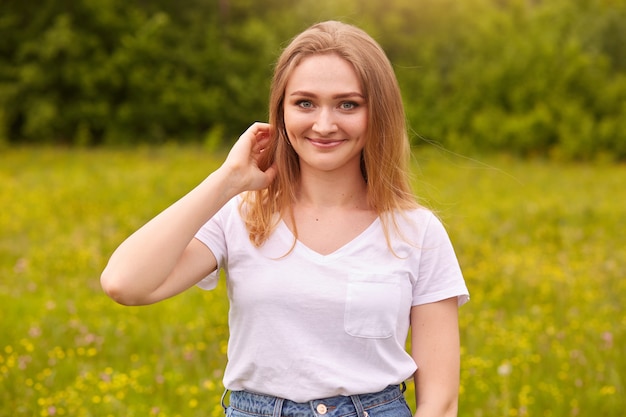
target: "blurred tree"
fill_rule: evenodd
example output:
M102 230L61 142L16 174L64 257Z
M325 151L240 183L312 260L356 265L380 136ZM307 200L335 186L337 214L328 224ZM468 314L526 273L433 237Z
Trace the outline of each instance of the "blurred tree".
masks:
M434 141L460 152L503 150L523 154L585 159L599 156L626 159L626 24L626 0L553 0L549 2L522 0L390 0L382 1L284 0L189 0L181 3L170 0L88 0L28 2L5 0L0 3L0 143L61 143L87 145L175 141L208 141L215 144L220 133L228 143L254 120L266 120L267 96L273 61L288 39L315 21L337 19L362 26L383 45L396 69L416 144Z

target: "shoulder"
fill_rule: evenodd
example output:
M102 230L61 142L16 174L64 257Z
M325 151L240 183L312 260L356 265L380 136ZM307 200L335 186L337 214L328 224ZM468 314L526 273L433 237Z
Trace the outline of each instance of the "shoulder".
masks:
M401 210L394 212L395 222L401 227L417 227L421 228L428 227L430 223L434 222L437 223L441 223L435 213L431 210L425 207L418 207L413 209Z
M241 220L240 208L242 204L242 199L240 195L234 197L221 207L218 212L205 223L204 228L209 227L215 227L226 228L230 224L240 222Z
M395 212L393 221L400 238L406 240L416 243L421 246L425 242L430 242L445 241L449 239L447 231L443 223L433 210L423 207L413 209L403 210Z
M228 216L234 214L239 214L243 210L245 205L244 197L241 193L231 199L224 205L220 211L220 214Z

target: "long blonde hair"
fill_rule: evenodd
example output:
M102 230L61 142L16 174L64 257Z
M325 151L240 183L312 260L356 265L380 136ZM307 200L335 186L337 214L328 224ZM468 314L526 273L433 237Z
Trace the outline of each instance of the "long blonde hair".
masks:
M288 80L295 67L306 57L319 54L335 54L352 64L361 83L368 110L368 123L367 136L362 155L362 171L367 184L368 202L380 217L389 243L388 223L390 218L397 229L394 212L419 207L410 187L408 166L410 155L410 146L407 134L405 115L400 90L392 67L382 48L364 31L354 26L336 21L327 21L312 26L294 38L281 54L276 64L270 92L269 113L269 123L273 127L271 145L263 154L259 167L264 170L275 163L278 171L277 177L268 188L246 194L242 202L242 213L253 244L258 247L266 241L284 213L293 217L291 206L295 200L296 188L300 175L299 157L288 143L283 116L284 96Z

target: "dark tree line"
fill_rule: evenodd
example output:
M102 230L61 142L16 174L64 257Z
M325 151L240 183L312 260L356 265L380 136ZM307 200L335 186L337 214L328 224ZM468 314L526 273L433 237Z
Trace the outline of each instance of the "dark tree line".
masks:
M626 158L626 0L468 0L366 0L302 0L297 2L282 0L64 0L0 0L0 144L36 143L94 145L206 141L216 144L232 141L252 120L266 120L268 88L273 62L286 40L318 20L339 19L362 26L382 44L393 62L402 87L414 142L434 141L458 151L504 150L524 155L543 154L561 158L586 159L597 157Z

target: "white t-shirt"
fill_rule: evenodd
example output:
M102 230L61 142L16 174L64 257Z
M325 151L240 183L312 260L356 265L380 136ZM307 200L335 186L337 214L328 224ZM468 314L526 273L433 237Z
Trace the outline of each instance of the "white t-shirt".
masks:
M389 385L400 384L414 373L417 366L405 349L411 306L457 297L460 306L470 298L452 246L440 221L427 209L417 209L396 217L402 233L412 244L395 235L391 227L394 255L388 248L381 223L378 218L361 234L332 254L322 255L299 243L289 252L295 237L283 221L259 249L252 245L238 208L241 199L237 197L225 205L195 236L213 252L226 277L230 307L229 316L230 338L228 346L228 362L224 377L225 387L231 390L245 390L302 402L334 396L379 392ZM218 276L217 271L199 283L200 288L209 289L216 287Z

